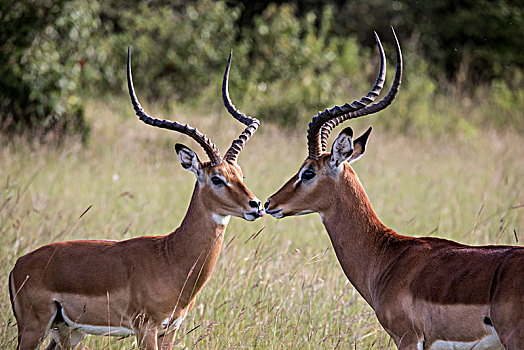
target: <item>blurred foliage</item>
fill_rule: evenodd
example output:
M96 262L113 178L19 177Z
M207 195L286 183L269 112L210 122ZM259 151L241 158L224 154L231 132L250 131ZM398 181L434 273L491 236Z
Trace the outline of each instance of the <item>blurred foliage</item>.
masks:
M443 0L428 2L404 0L339 1L323 2L315 0L268 2L194 0L156 1L119 0L104 2L94 0L46 1L23 0L0 5L1 62L0 111L3 131L37 130L43 134L51 130L73 130L85 134L82 105L79 95L110 96L125 93L125 63L127 46L132 48L135 86L141 100L149 102L160 101L164 107L182 103L190 105L195 112L203 113L220 105L220 84L229 49L234 49L230 88L233 101L244 111L265 120L274 120L284 125L302 125L321 109L360 98L373 84L378 66L378 56L372 32L376 30L381 37L388 57L390 79L395 65L393 39L387 26L394 25L404 51L405 74L398 102L388 109L391 118L376 118L385 126L407 133L460 132L473 135L477 126L485 124L502 128L509 126L524 132L524 107L523 86L524 46L520 45L524 23L523 7L513 0L447 2Z
M87 136L88 127L84 121L84 113L82 104L78 96L81 69L85 62L82 60L83 52L90 44L93 33L97 28L97 2L88 0L59 1L25 0L21 1L2 2L0 9L0 46L0 114L1 118L0 127L2 131L9 134L18 133L25 133L38 138L49 136L61 138L63 134L70 132L77 133Z
M521 132L524 132L524 76L523 71L516 71L515 75L507 80L498 79L492 82L491 89L477 89L477 99L483 102L482 106L487 115L494 116L487 121L502 129L508 125L517 126Z
M237 29L234 22L238 15L238 11L229 9L223 2L216 2L208 0L190 2L183 6L164 5L154 2L120 3L118 18L114 16L112 21L101 22L106 35L100 40L101 49L86 74L86 85L94 93L99 93L101 89L119 92L125 83L126 49L130 46L133 59L133 77L139 96L151 97L165 101L172 98L185 99L197 95L212 82L216 82L216 74L209 74L222 70L227 59L228 51L235 46L234 41ZM115 8L108 5L102 5L103 14L114 13Z
M289 5L270 5L256 21L253 29L247 29L243 36L246 47L251 47L250 53L249 66L245 67L245 78L237 84L245 97L241 104L257 112L264 120L273 120L286 125L292 125L310 118L320 109L324 108L341 98L346 99L348 91L355 90L352 82L362 83L369 80L366 73L366 61L369 54L363 53L355 39L343 39L336 37L329 37L329 24L333 19L333 11L327 6L322 15L324 26L315 27L316 15L310 13L302 20L296 16L294 7Z
M521 39L524 34L524 7L521 0L462 0L458 1L440 0L427 1L413 0L378 0L358 1L336 0L302 0L296 2L297 16L303 17L311 13L321 14L326 4L334 8L334 17L330 25L330 34L344 37L357 35L359 43L368 47L374 47L374 38L368 34L373 31L390 26L394 26L400 38L407 38L417 35L419 53L431 62L430 73L435 77L444 74L451 80L467 65L467 78L476 82L481 82L495 78L504 78L504 70L515 65L524 69L524 47L521 43ZM253 26L257 19L273 1L267 0L253 2L245 0L228 0L229 4L242 7L242 14L239 20L241 27ZM322 25L322 17L317 17L316 26ZM289 1L275 1L280 4Z

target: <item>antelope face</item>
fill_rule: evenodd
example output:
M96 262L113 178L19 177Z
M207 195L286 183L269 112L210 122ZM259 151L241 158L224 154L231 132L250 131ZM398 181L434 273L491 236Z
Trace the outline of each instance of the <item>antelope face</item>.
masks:
M399 43L393 30L396 46L397 62L394 80L387 95L377 103L371 104L380 93L384 84L386 75L386 57L381 43L376 32L375 37L378 46L380 57L380 64L378 76L371 90L361 99L322 111L312 118L307 132L309 157L305 160L297 174L292 178L278 191L269 198L265 204L266 212L277 218L293 215L299 215L314 212L324 212L334 205L331 193L347 189L342 186L353 188L359 184L357 176L348 164L360 158L364 152L371 128L354 141L351 128L344 129L339 135L333 144L331 153L327 153L327 144L330 133L338 125L345 121L376 113L388 107L396 97L401 83L402 73L402 57ZM347 198L355 203L352 198Z
M325 168L323 165L325 156L325 155L318 159L308 158L304 161L299 170L286 184L268 199L265 204L266 212L278 219L288 216L297 215L301 215L318 211L322 205L322 198L319 194L319 188L329 182L329 177L324 176Z
M265 204L266 212L278 219L288 216L306 214L316 212L323 213L331 208L330 194L348 181L341 181L342 175L353 177L358 182L356 175L348 164L360 158L364 152L371 128L353 142L352 137L353 133L351 128L346 128L339 135L333 144L331 153L324 153L317 157L309 157L304 161L299 170L287 183L267 200Z
M243 183L243 176L241 168L237 165L236 161L245 144L257 130L260 124L259 120L241 113L233 104L229 96L228 87L229 72L232 56L231 51L225 70L222 87L222 98L227 111L237 120L247 126L238 138L234 139L224 158L220 156L219 150L211 140L195 128L175 121L170 121L151 117L144 110L139 102L134 89L131 70L131 60L130 49L128 49L127 66L127 79L129 93L133 107L140 120L147 124L157 127L175 131L187 135L197 142L205 151L210 161L205 163L201 162L195 152L183 145L176 143L175 148L183 168L193 173L197 179L194 195L201 196L199 202L204 205L215 221L222 225L226 225L231 215L243 218L250 222L266 214L259 199L254 196Z
M204 199L204 205L208 206L208 210L214 215L215 221L227 220L230 215L239 217L251 221L255 220L265 214L261 201L250 192L243 182L243 174L239 165L234 161L229 161L225 160L218 164L214 165L210 162L202 163L194 151L178 143L175 147L181 164L185 169L193 173L198 180L199 193Z

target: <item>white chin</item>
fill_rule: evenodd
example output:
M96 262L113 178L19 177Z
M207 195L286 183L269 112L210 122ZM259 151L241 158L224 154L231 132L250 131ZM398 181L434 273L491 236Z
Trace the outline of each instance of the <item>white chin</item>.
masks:
M307 214L314 213L314 211L310 210L304 210L306 211L302 211L295 214L295 216L298 216Z
M282 212L281 211L276 213L271 214L274 218L279 219L283 218L284 216Z
M243 211L243 217L248 221L253 221L265 215L265 211L262 209L263 210L259 210L251 212L247 212Z
M254 215L248 213L244 213L244 218L248 221L254 221L256 219Z

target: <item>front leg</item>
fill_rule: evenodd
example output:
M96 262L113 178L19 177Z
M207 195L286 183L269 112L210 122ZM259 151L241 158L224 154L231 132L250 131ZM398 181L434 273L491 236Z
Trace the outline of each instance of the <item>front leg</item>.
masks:
M411 333L405 335L397 341L395 338L395 342L399 350L421 350L425 349L423 339L419 339L417 335L415 333Z
M172 349L173 345L177 330L178 330L182 322L185 318L188 309L186 309L186 313L182 316L173 321L168 325L166 325L167 329L164 333L158 336L158 343L161 349ZM194 303L193 301L190 306L191 308Z
M411 331L400 333L399 331L398 333L390 329L383 325L382 326L390 336L395 344L399 350L421 350L425 349L423 337L419 337L415 332Z
M154 330L151 329L144 332L140 331L142 332L137 333L137 341L138 349L143 350L158 350L157 335L156 329Z
M158 350L158 345L157 338L158 332L157 327L151 320L145 321L143 317L139 317L139 320L137 320L139 324L135 325L137 345L137 348L141 350Z
M177 330L173 330L173 331L165 333L159 336L158 337L158 344L160 345L160 349L163 350L168 350L172 349L173 346L176 333Z
M193 298L184 310L181 311L178 316L180 316L175 320L170 322L165 333L158 336L158 344L160 345L160 349L166 349L168 350L173 348L176 333L187 314L194 306L196 300Z

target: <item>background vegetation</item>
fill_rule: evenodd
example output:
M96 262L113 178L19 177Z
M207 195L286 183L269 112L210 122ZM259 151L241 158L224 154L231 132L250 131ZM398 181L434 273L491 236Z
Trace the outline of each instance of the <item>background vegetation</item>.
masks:
M524 85L524 46L519 43L524 34L524 8L520 2L511 0L453 2L442 0L428 2L407 0L339 1L291 1L263 2L198 0L190 1L117 1L76 0L44 1L3 1L0 7L0 63L0 126L4 133L48 135L50 131L59 138L69 131L78 132L85 138L89 129L84 120L84 97L121 95L125 86L125 52L128 46L133 48L135 78L144 99L160 101L165 109L175 102L201 106L204 111L221 103L216 97L216 85L230 48L235 50L231 89L239 103L250 105L262 119L293 126L310 118L315 111L361 95L374 79L377 63L373 29L379 33L394 66L391 26L395 26L405 54L406 68L403 89L404 105L393 107L393 112L403 116L383 124L401 132L464 132L471 135L482 124L523 131Z
M0 348L15 349L16 329L8 298L7 275L18 257L48 242L73 239L124 239L142 235L168 233L181 223L195 179L180 167L173 150L174 142L186 143L203 156L197 145L183 136L137 123L125 92L125 58L128 45L132 47L135 85L145 108L152 114L192 124L210 136L224 150L243 128L224 111L220 97L220 84L229 49L234 49L230 91L234 102L242 111L261 118L262 126L239 157L250 189L263 201L294 173L306 155L306 124L318 110L361 97L374 82L378 64L372 30L378 31L389 57L388 83L394 68L393 41L389 26L394 25L403 49L406 72L398 98L386 112L350 123L358 133L371 124L375 127L365 156L354 166L377 212L387 225L407 235L435 235L470 244L522 244L524 225L524 99L523 10L518 1L410 1L406 0L263 2L198 0L194 1L7 1L0 2ZM227 229L225 244L215 271L180 330L176 348L283 348L331 348L394 349L372 312L343 275L318 216L310 215L277 221L267 216L251 224L234 218ZM82 349L132 349L133 339L90 338L82 343Z

